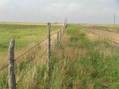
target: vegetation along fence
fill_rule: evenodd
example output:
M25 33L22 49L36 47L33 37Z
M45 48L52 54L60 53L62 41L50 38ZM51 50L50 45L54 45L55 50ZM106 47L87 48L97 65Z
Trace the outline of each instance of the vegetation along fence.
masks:
M64 32L66 29L68 25L66 24L64 24L64 26L60 28L59 29L57 32L53 33L51 31L51 25L52 24L48 23L48 38L43 40L44 41L41 41L38 43L34 45L21 54L19 56L15 57L14 52L15 45L15 41L14 39L10 41L9 50L8 64L7 64L4 66L0 68L0 73L3 72L5 72L6 70L7 74L8 78L7 80L8 82L6 83L6 87L8 87L8 89L16 89L17 84L19 83L22 77L22 76L18 79L16 79L17 75L19 75L19 74L21 70L18 70L17 68L24 65L24 64L28 64L33 62L34 60L38 61L36 60L39 59L39 57L42 62L42 64L46 64L47 62L49 74L50 74L50 69L49 65L51 58L51 49L54 49L55 44L60 42L64 33ZM7 69L9 70L7 72L6 68ZM47 60L44 60L45 59Z

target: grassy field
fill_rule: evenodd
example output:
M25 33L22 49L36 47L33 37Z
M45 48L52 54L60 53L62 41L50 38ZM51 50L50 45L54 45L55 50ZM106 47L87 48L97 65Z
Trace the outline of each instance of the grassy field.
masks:
M55 49L52 50L52 58L50 65L51 69L50 76L48 76L47 64L41 66L41 58L39 58L30 64L24 63L24 62L18 67L17 68L17 82L21 78L20 82L18 82L17 87L17 89L119 89L119 54L119 46L118 42L115 44L113 44L113 38L112 40L108 40L107 38L113 36L111 33L118 35L119 35L117 31L117 34L115 31L119 26L117 26L103 25L103 26L108 29L106 29L108 34L107 37L105 34L105 39L101 39L105 33L104 29L101 30L99 27L102 26L102 25L69 25L68 29L66 30L62 40L61 41L61 42L55 45ZM1 73L0 71L0 89L7 89L7 70L5 70ZM109 29L110 29L114 30L114 32L110 32ZM100 34L96 34L97 31L97 33L101 32ZM92 39L93 36L96 39ZM89 33L90 34L92 35L90 37Z
M60 84L58 89L118 89L119 87L119 69L118 71L119 63L119 46L114 46L110 40L106 39L99 39L91 40L89 39L91 38L86 35L89 34L92 28L84 28L84 27L88 25L81 26L83 25L71 25L68 30L66 34L67 34L66 37L62 42L61 48L56 51L54 56L57 57L54 59L59 59L60 61L56 62L60 65L59 66L63 65L62 66L63 69L59 69L57 73L59 73L60 71L59 77L57 76L59 78L54 77L60 81L60 82L61 83L57 82L58 83L54 86L57 87L57 84ZM92 27L95 26L96 29L101 30L97 25L92 25ZM109 28L109 25L105 25L105 28ZM62 84L64 84L64 87L69 87L67 88L61 88L63 87ZM114 27L113 30L115 30L115 26L112 27ZM63 70L63 74L62 75L62 70ZM63 53L62 55L59 53ZM60 59L65 58L62 60ZM66 39L68 39L68 40L64 40ZM61 68L61 67L59 67L57 68ZM61 64L59 64L60 63L61 61ZM118 25L117 27L119 27ZM97 33L96 35L98 35ZM118 43L117 45L119 45ZM56 69L55 67L54 69ZM63 80L61 81L59 80ZM61 55L58 55L59 54Z
M11 39L15 39L16 40L16 44L15 49L16 55L20 53L19 52L21 53L23 51L22 49L26 48L31 45L36 43L46 38L47 36L47 25L43 24L38 25L40 24L38 24L34 25L36 24L31 25L33 24L22 24L18 23L18 24L13 23L9 24L11 23L6 23L2 24L1 22L0 27L0 61L3 61L3 63L0 62L0 64L3 64L5 60L6 63L6 60L7 56L6 56L8 53L8 49L9 43ZM54 25L52 27L52 31L57 31L57 29L60 29L58 28L62 26Z

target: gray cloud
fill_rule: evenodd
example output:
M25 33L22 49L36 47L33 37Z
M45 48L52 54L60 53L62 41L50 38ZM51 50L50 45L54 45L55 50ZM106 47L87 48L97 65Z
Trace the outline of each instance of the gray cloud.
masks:
M119 10L118 12L119 7L116 0L80 0L1 0L0 7L0 21L15 21L20 22L18 21L25 22L45 22L49 21L51 22L55 22L60 21L58 22L63 22L65 18L69 18L67 19L71 22L90 23L109 23L109 24L113 23L113 14L116 13L117 17L117 23L119 23L118 18Z

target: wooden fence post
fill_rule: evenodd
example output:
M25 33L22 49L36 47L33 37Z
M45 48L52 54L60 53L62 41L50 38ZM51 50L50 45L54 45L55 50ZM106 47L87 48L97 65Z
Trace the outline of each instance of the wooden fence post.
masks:
M9 53L8 64L9 62L8 71L8 85L9 89L16 89L16 80L15 76L14 63L14 52L15 40L11 40L9 48Z
M51 51L51 25L52 24L48 23L48 61L50 61Z
M65 30L65 23L63 27L63 33Z
M61 35L63 35L63 28L59 28L61 29Z
M59 44L60 40L60 31L58 31L57 34L57 44Z
M68 25L69 24L64 24L64 29L63 30L65 31L67 29Z

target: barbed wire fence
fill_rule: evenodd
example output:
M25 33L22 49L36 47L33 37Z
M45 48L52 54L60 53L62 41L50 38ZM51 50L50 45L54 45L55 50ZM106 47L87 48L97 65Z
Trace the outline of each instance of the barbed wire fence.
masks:
M46 38L43 40L37 43L31 47L29 48L21 54L19 56L15 57L14 56L14 46L13 48L13 49L9 49L9 64L7 64L1 67L0 69L0 73L5 71L10 73L7 73L9 77L8 77L7 81L8 79L8 84L5 85L10 89L16 89L16 85L23 79L18 79L20 80L16 81L15 76L17 76L17 73L19 73L17 69L23 62L26 64L28 64L37 59L44 57L47 57L42 59L47 59L42 61L46 61L43 63L48 63L48 65L49 65L51 53L52 53L51 50L55 48L56 47L54 47L56 43L60 42L64 33L64 32L67 28L69 26L65 23L63 27L59 28L57 32L51 32L52 27L50 23L48 23L48 38ZM13 39L10 43L12 44L13 41L14 43ZM8 71L5 70L9 69L8 70ZM49 71L50 73L50 68ZM15 45L11 45L13 46ZM12 50L12 54L11 52Z

